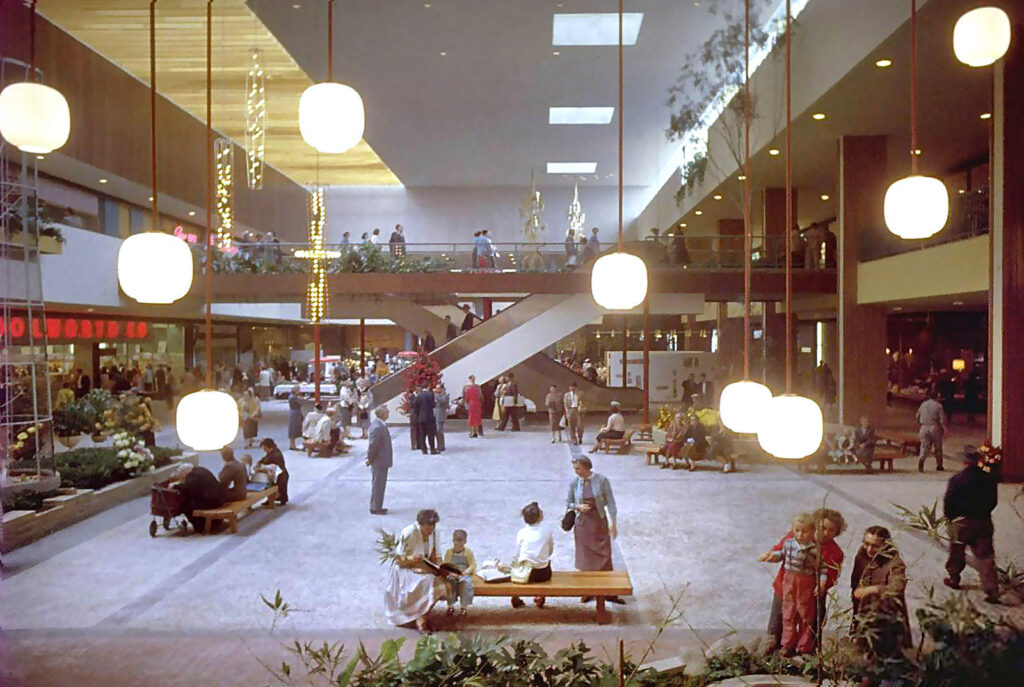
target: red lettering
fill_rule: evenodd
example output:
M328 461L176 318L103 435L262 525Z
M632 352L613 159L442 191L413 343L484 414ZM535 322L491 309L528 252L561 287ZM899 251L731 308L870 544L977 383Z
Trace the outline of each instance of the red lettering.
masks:
M61 327L61 322L60 318L54 318L52 317L47 319L47 324L46 329L48 338L55 339L60 337Z
M105 322L102 320L94 320L93 324L96 339L102 339L104 335L105 327Z
M146 322L137 322L137 330L139 338L146 338L148 335L148 326Z
M135 327L135 322L131 321L126 323L125 334L126 338L136 338Z
M64 322L63 329L65 338L69 338L72 339L77 338L78 332L78 328L77 321L72 318L67 318Z
M19 317L13 317L10 322L10 333L13 338L20 338L25 335L26 327L24 319Z
M4 319L0 319L0 336L3 336L7 328L7 321Z
M118 337L120 332L120 327L118 322L112 320L107 322L107 330L106 337L109 339L114 339Z
M82 319L80 323L80 336L83 338L90 338L90 339L94 337L92 322L86 319Z
M38 339L42 339L43 335L41 323L39 318L32 317L31 321L32 325L32 334L34 338Z

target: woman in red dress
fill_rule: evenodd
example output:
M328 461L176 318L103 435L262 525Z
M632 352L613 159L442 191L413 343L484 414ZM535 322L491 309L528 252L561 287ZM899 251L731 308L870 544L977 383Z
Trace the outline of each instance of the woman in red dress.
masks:
M468 414L468 423L470 431L469 438L474 438L483 435L482 418L482 393L480 388L476 383L475 376L470 374L468 383L464 386L463 393L463 399L467 408Z

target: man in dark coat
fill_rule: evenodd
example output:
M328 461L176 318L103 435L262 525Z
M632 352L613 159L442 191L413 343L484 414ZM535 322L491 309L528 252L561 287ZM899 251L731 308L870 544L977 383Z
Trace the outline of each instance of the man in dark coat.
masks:
M204 531L206 524L205 518L193 516L194 510L218 508L224 505L226 500L224 490L217 477L209 470L200 466L193 467L191 463L183 463L177 473L179 481L177 488L183 495L182 511L189 521L196 532Z
M421 346L424 352L428 354L432 352L436 347L436 343L434 338L431 332L428 329L424 334L424 335L421 341Z
M450 315L445 315L446 329L446 342L449 342L456 338L459 334L459 331L452 320Z
M467 304L462 306L462 310L464 311L465 315L461 325L461 331L464 333L472 329L474 322L474 316L470 310L470 306Z
M389 246L392 259L396 259L405 255L405 246L404 227L400 224L396 224L395 229L389 239Z
M438 454L436 446L435 401L434 394L427 384L417 395L416 402L417 420L419 428L420 447L423 454L428 454L428 441L430 454Z
M948 574L943 583L954 589L960 589L960 576L966 564L965 555L967 546L971 548L986 596L986 602L1000 604L998 580L994 556L993 539L994 529L991 514L998 502L999 461L991 465L986 463L978 449L973 446L965 446L963 450L964 468L949 479L943 503L945 516L949 521L950 545L946 567Z
M385 515L389 512L383 505L388 473L393 464L392 447L391 437L385 423L389 414L388 407L382 405L374 409L373 413L374 417L370 425L366 464L371 468L372 480L370 507L370 513L376 515Z

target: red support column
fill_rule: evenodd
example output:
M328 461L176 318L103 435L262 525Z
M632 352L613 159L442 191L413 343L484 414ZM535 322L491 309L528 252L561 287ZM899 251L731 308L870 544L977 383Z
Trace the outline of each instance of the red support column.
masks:
M622 385L624 389L627 385L628 341L627 335L628 329L628 316L624 314L622 321L623 326L622 345Z
M365 339L365 319L360 317L360 374L364 377L366 376L365 361L366 346Z
M650 421L649 416L649 403L650 399L649 384L650 333L649 330L649 307L648 300L646 297L643 303L642 325L643 351L643 375L642 379L643 393L643 423L647 425Z
M315 403L320 403L320 389L321 373L320 368L321 364L320 345L320 324L316 321L313 325L314 364L314 397Z
M483 315L482 319L486 320L493 316L493 302L491 298L483 298Z

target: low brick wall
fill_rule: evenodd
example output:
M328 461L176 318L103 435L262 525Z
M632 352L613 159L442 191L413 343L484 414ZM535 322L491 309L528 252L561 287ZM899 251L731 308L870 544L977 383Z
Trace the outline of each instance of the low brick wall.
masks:
M0 553L5 553L113 507L148 494L152 485L169 479L176 470L178 462L189 462L197 466L199 457L195 454L185 454L170 464L130 480L115 483L98 490L84 489L50 498L45 500L46 509L39 511L12 511L3 513L2 530L3 535L0 539Z

